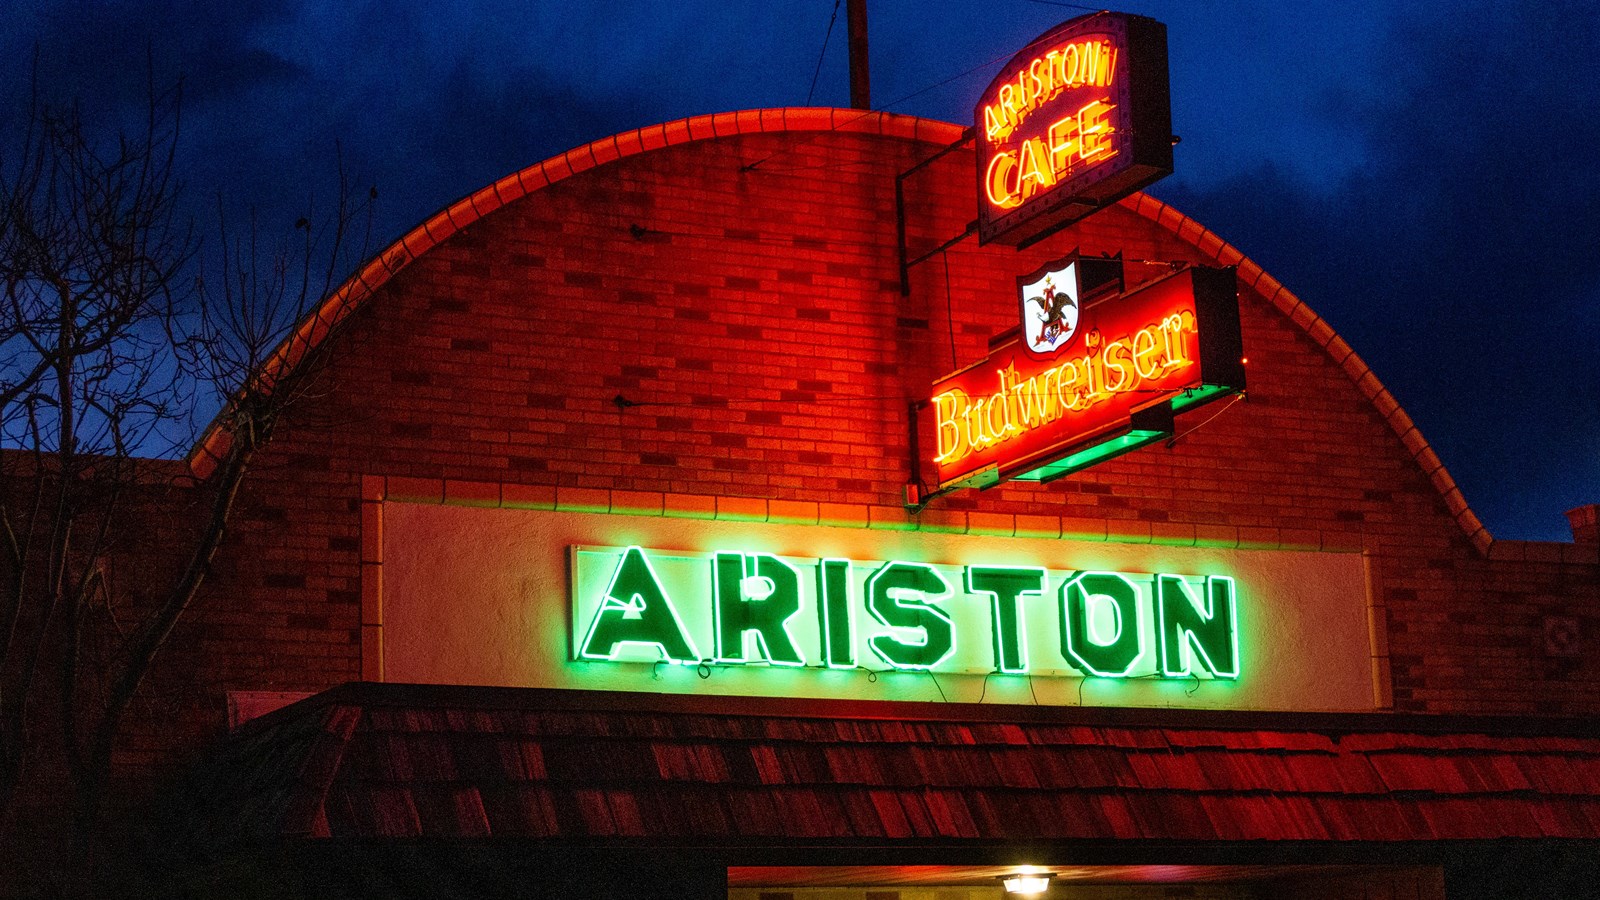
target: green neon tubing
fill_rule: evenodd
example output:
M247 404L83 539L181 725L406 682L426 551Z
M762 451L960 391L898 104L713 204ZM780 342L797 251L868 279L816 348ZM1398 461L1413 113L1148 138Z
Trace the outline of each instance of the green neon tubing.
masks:
M615 661L618 657L619 648L629 644L657 648L663 660L681 664L696 664L699 659L674 605L660 583L643 550L635 545L626 548L613 573L611 581L590 623L579 653L581 659Z
M891 668L905 670L929 670L941 664L956 651L955 633L951 617L936 603L951 596L951 586L934 566L920 563L894 561L886 563L869 576L866 583L867 609L874 619L889 629L920 631L922 640L904 640L892 633L874 635L868 642L869 649Z
M1020 602L1024 595L1043 596L1047 572L1041 567L967 566L965 572L967 593L989 595L991 607L991 628L994 664L998 671L1009 674L1021 674L1028 672L1028 654L1025 629L1020 627Z
M816 568L819 628L822 658L829 669L852 669L856 667L853 612L850 602L849 580L851 571L851 561L847 559L827 558L820 560Z
M1127 677L1133 670L1143 653L1138 614L1138 588L1120 573L1084 571L1078 573L1062 585L1060 592L1060 621L1062 648L1070 663L1087 674L1104 677ZM1096 640L1089 623L1092 606L1097 603L1110 603L1115 612L1116 626L1115 633L1106 641Z
M788 623L799 611L801 603L797 572L785 562L769 554L748 554L718 552L712 559L714 660L719 663L767 662L780 666L803 666L805 661L787 629ZM754 636L757 655L753 660L745 654L746 634Z
M1177 575L1156 575L1158 627L1162 671L1168 678L1195 675L1196 663L1214 678L1235 679L1239 676L1239 663L1236 588L1233 578L1225 576L1209 576L1205 579L1202 598L1195 597L1190 585Z

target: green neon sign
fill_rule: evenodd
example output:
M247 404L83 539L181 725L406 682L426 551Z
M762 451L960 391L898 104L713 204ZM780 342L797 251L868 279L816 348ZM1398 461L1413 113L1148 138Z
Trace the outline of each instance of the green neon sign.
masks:
M752 669L767 667L1109 678L1237 680L1243 668L1239 642L1240 593L1234 578L1219 574L1144 573L976 562L961 565L902 560L803 559L756 552L686 553L630 548L583 547L573 549L573 659L587 662L675 664Z
M1018 674L1028 672L1026 631L1022 629L1019 604L1026 595L1042 596L1047 575L1043 568L1028 567L967 566L965 571L967 590L970 595L987 595L991 603L991 637L995 668L1002 673Z
M1161 618L1158 631L1163 674L1169 677L1185 677L1201 670L1219 678L1236 679L1239 673L1238 634L1234 579L1224 576L1207 577L1199 597L1183 579L1161 574L1156 580L1159 601L1157 605Z
M856 669L856 655L852 638L855 628L849 591L851 564L848 559L823 559L818 562L816 573L821 658L830 669Z
M776 665L801 666L805 661L787 629L787 622L800 612L801 602L797 572L786 563L768 554L740 554L718 553L713 558L713 609L715 624L715 662L722 663L769 662ZM746 648L752 642L755 646L753 653L747 655Z
M955 652L955 636L953 620L940 604L951 596L950 586L936 568L927 564L889 561L878 569L867 579L867 610L886 631L871 636L867 641L873 653L891 668L909 670L932 670Z
M1107 677L1126 677L1131 673L1142 655L1138 617L1138 588L1119 572L1079 572L1060 587L1060 633L1063 650L1078 669L1089 674Z

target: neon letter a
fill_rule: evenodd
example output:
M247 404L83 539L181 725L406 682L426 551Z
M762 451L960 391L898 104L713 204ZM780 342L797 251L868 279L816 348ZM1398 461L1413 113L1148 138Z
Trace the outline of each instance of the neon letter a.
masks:
M634 546L627 548L614 573L609 587L593 618L579 652L580 659L615 660L621 645L632 644L656 647L662 659L677 663L694 663L700 658L689 640L672 602L661 586L641 548Z

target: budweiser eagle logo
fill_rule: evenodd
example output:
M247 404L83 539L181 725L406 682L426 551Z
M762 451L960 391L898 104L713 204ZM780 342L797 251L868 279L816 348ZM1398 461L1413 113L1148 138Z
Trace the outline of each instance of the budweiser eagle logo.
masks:
M1069 345L1076 333L1079 319L1079 305L1076 260L1052 269L1048 267L1031 282L1019 282L1020 315L1024 341L1029 350L1038 355L1053 355Z

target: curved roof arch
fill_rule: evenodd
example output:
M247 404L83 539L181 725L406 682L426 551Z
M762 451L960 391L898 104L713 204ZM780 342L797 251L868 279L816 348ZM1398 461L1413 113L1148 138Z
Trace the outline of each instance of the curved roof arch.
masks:
M351 313L411 263L464 228L495 211L559 181L626 157L683 144L748 134L816 132L869 134L949 145L962 138L964 127L950 123L884 112L843 109L782 107L703 115L635 129L590 142L513 173L442 208L371 259L298 324L263 367L261 377L270 383L276 375L294 367L333 333ZM1461 529L1479 551L1487 556L1492 538L1420 431L1371 369L1328 324L1288 288L1199 222L1147 194L1138 193L1120 202L1220 266L1237 266L1240 283L1256 290L1329 354L1397 435L1440 494ZM189 466L200 478L210 474L230 439L214 420L188 457Z

